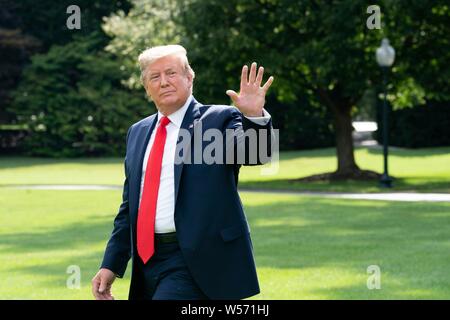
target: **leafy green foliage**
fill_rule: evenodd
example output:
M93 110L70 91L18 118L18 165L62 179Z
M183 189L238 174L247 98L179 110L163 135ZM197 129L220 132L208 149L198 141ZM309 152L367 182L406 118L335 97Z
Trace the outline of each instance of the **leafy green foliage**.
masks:
M347 163L347 168L355 169L351 135L351 117L363 106L365 114L371 114L382 79L374 54L382 38L387 36L398 54L391 73L388 98L395 109L420 105L431 101L450 101L448 26L449 7L444 0L428 1L385 0L380 2L382 17L382 30L369 30L366 26L368 2L350 1L231 0L227 1L175 0L133 0L131 9L127 3L114 2L97 6L80 1L80 6L93 14L85 16L92 24L69 43L63 42L64 35L52 27L50 32L63 45L52 47L48 54L35 56L32 65L26 71L20 88L16 91L14 105L9 110L33 130L27 140L28 151L32 154L60 156L76 155L119 154L123 148L123 137L129 124L150 112L139 79L137 56L144 49L151 46L172 43L181 43L187 48L190 61L195 71L194 94L203 103L231 103L224 91L238 88L241 66L256 61L266 67L266 75L275 75L275 81L267 98L267 108L273 117L275 127L280 128L281 148L287 149L322 147L333 145L332 133L336 134L339 165ZM56 7L40 17L31 17L26 23L40 27L32 34L39 38L44 17L56 16ZM101 33L90 34L99 28L99 18L117 9L122 9L104 19L103 30L110 38Z
M392 89L395 93L391 100L394 108L409 107L424 105L424 101L450 101L450 44L449 40L450 26L450 5L446 0L428 1L409 1L405 0L397 1L386 1L386 12L385 17L387 34L396 50L396 61L393 68L393 75L391 80L395 84ZM405 101L405 96L410 98ZM401 85L396 86L397 81Z
M87 36L94 32L100 32L103 17L108 15L118 10L126 12L130 9L130 2L127 0L111 0L107 1L95 0L42 0L38 1L30 0L22 0L18 1L10 0L2 0L2 7L11 15L15 16L17 21L18 27L23 30L27 34L33 36L41 41L45 51L55 44L62 45L72 41L75 38L81 36ZM71 14L66 12L67 8L72 5L76 5L80 8L81 20L81 30L69 30L66 25L66 21ZM106 39L105 34L101 35Z
M99 40L94 35L62 46L53 46L47 54L34 56L31 64L25 71L23 81L15 93L14 108L20 122L28 124L31 131L24 143L26 154L45 156L68 157L86 155L122 155L125 147L124 139L128 128L132 123L149 114L150 110L143 94L134 92L121 83L126 74L126 70L114 56L97 49Z
M134 0L132 9L127 13L120 11L105 18L103 29L112 39L106 47L106 51L110 52L119 57L123 64L129 69L127 84L130 88L139 88L143 90L140 80L139 68L136 67L138 55L147 48L152 46L179 43L181 34L173 19L178 14L180 9L176 4L175 0L155 0L151 1L141 0Z
M180 42L187 48L189 60L196 74L194 85L194 94L196 98L205 103L229 104L230 100L224 92L228 89L238 89L240 70L243 64L252 62L254 58L266 67L266 79L273 69L272 65L281 62L273 60L269 50L263 51L267 55L262 55L262 51L257 51L252 45L238 38L227 41L229 30L219 24L233 18L232 11L228 10L229 2L211 2L211 4L182 1L152 1L134 0L133 7L127 15L120 12L109 17L104 25L105 32L113 38L106 49L120 57L129 70L135 70L126 83L132 88L142 88L139 81L139 71L135 67L138 54L145 48L157 45ZM276 83L283 83L275 95L273 89L268 99L267 108L273 117L275 126L280 129L281 148L286 149L319 147L334 145L333 136L329 113L323 106L318 106L306 98L309 94L293 93L292 86L299 88L296 84L276 75ZM211 38L205 33L211 31ZM214 31L209 27L214 25Z
M6 108L10 106L12 98L11 94L17 87L21 79L22 72L25 66L30 63L30 57L34 54L47 52L52 45L63 45L72 41L76 38L88 36L94 32L103 40L99 43L99 47L103 47L108 41L107 35L101 31L102 18L119 9L127 13L131 5L128 0L112 0L108 1L94 0L42 0L38 1L28 0L0 0L0 123L17 122L14 110L6 112ZM81 30L69 30L65 23L72 13L67 13L67 8L71 5L77 5L80 9Z

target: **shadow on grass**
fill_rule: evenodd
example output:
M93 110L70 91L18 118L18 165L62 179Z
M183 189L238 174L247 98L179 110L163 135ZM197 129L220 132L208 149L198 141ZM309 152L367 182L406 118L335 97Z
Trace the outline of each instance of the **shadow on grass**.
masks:
M10 169L26 167L41 166L48 166L64 164L86 164L84 165L93 164L99 165L106 164L123 164L123 158L118 157L112 158L58 158L51 158L27 157L5 156L0 156L0 170L6 169Z
M448 155L450 154L450 147L434 147L426 148L414 149L395 147L389 147L389 154L398 157L407 157L416 158L433 156ZM383 150L381 146L376 148L367 148L369 154L373 154L383 156Z
M344 269L353 274L362 274L366 277L366 268L370 265L379 265L383 272L389 273L389 277L399 284L391 291L387 291L390 296L401 298L404 291L411 287L435 296L438 291L440 295L449 294L449 289L442 289L442 285L450 289L450 278L447 271L450 267L450 258L448 254L450 247L450 205L439 203L398 203L298 197L292 197L262 205L246 205L251 231L257 266L278 269L297 269L332 268ZM89 281L96 271L101 261L104 247L112 229L112 217L100 216L92 216L87 219L89 222L66 224L60 227L29 233L14 233L2 235L2 246L1 253L18 253L21 259L27 259L28 253L39 255L39 252L65 250L65 254L48 261L40 260L38 265L18 265L11 268L10 272L19 272L29 275L39 275L38 282L47 288L60 288L65 285L68 276L65 272L69 265L79 265L83 273L83 281ZM348 287L332 288L334 298L345 298L354 291L359 292L360 287L356 284ZM96 246L96 249L90 249L91 244ZM435 287L436 282L440 283L441 287ZM98 243L104 243L99 250ZM410 279L415 279L412 285Z
M69 265L78 265L85 277L89 276L89 281L97 271L103 257L103 250L88 249L90 245L98 246L99 243L104 243L103 248L105 247L112 229L112 221L110 217L93 217L93 221L69 224L66 224L60 228L42 229L36 232L26 232L2 234L2 242L0 254L18 254L22 256L18 258L24 260L24 266L16 265L11 268L10 272L22 272L29 275L51 276L51 279L46 284L50 286L65 286L69 275L65 273ZM43 257L54 251L54 256L47 262ZM25 262L30 260L38 263L34 265ZM40 253L42 253L43 259L39 258ZM63 253L58 256L58 251Z
M297 202L279 202L262 206L246 206L255 246L255 251L264 248L260 256L263 266L273 266L287 268L295 266L311 267L330 262L335 263L336 259L340 259L339 251L333 251L343 246L353 252L364 252L383 255L387 255L386 249L401 251L394 253L401 255L426 243L433 243L435 249L445 252L449 249L450 241L450 204L440 203L403 203L344 200L339 199L309 198L303 198ZM322 259L314 259L304 260L301 253L318 247L322 250L311 252ZM282 256L290 258L283 260ZM342 254L349 253L343 250ZM288 253L289 249L294 252Z
M421 177L411 183L411 178L398 178L394 179L392 188L388 189L380 187L378 181L356 181L352 180L344 181L329 181L309 182L299 181L296 179L278 179L263 181L243 181L239 182L239 187L243 190L271 190L294 191L341 192L353 192L357 193L374 192L395 192L399 191L424 192L450 192L450 181L446 180L439 180L435 177L427 179L426 177Z
M112 229L112 221L111 217L90 217L90 222L79 222L71 224L65 224L60 228L53 228L46 230L41 227L39 231L33 232L16 233L2 234L2 245L0 252L5 253L23 253L39 251L67 249L71 249L103 241L105 241L105 245Z
M416 299L426 300L431 299L436 300L443 299L447 300L449 296L449 291L436 288L431 289L429 288L423 288L409 289L410 282L406 279L396 279L396 284L391 286L392 285L385 286L381 285L380 289L368 289L365 282L357 283L353 285L348 285L334 286L331 288L319 288L309 291L312 293L322 296L330 296L328 299L347 300L418 300Z
M357 291L365 294L364 298L370 298L371 292L366 288L367 267L371 265L379 265L383 274L389 275L383 296L393 298L405 297L404 293L410 289L429 291L435 298L438 291L450 296L450 277L448 273L450 266L450 258L448 254L450 247L450 204L402 203L342 200L318 198L303 199L298 201L280 202L264 206L246 206L250 225L257 267L263 267L282 271L283 269L320 270L326 269L331 273L336 273L329 284L323 283L333 298L347 298ZM340 276L340 269L364 280L360 284L341 289L350 290L340 292L338 288L333 288Z
M90 280L98 270L103 256L107 241L112 230L112 217L91 216L89 222L66 224L59 228L53 228L46 230L41 229L36 232L2 234L2 242L0 254L17 254L15 259L23 259L23 265L16 264L9 271L14 273L19 272L25 275L38 275L35 281L42 287L64 289L68 278L70 274L66 273L68 267L72 265L80 267L84 289L90 286ZM103 242L100 249L90 249L90 245L97 247ZM27 260L33 261L28 264ZM46 257L51 254L51 258Z

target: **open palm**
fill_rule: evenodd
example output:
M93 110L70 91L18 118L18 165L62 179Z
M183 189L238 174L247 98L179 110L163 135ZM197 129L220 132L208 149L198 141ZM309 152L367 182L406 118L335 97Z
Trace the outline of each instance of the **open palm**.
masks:
M264 69L261 65L256 73L257 65L254 61L250 68L250 73L248 70L248 66L244 65L242 69L240 88L239 94L232 90L227 90L226 94L230 96L234 104L245 116L252 117L259 117L263 114L262 110L265 103L265 96L274 79L271 75L266 83L261 87L264 71Z

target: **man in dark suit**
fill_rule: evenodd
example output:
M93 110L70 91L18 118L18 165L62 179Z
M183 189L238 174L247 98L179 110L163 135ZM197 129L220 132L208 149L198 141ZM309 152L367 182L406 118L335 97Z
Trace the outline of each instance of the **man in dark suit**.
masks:
M195 100L192 95L193 80L195 75L188 62L185 49L177 44L146 49L139 57L142 80L147 93L156 105L158 112L132 125L127 134L127 148L125 160L125 180L123 190L123 201L114 222L114 228L106 248L101 268L92 281L92 291L96 299L105 300L113 299L110 288L116 277L123 278L128 262L132 258L132 274L129 299L241 299L260 293L253 255L249 228L237 190L238 175L241 164L259 164L265 161L261 157L258 148L252 150L251 146L267 146L270 150L271 124L270 115L263 109L266 93L273 81L272 76L261 86L264 69L253 63L250 68L244 66L242 70L240 92L227 91L236 107L211 105L203 105ZM195 132L205 135L208 129L219 133L223 144L231 145L231 150L224 147L224 155L216 148L214 161L196 161L195 150L206 151L205 141L195 139ZM245 134L252 130L257 133L267 130L268 134L258 136L256 143L249 143L245 138ZM237 161L242 150L247 153L241 162ZM230 137L225 133L230 131L241 132ZM224 161L230 153L232 161ZM243 148L236 147L243 142Z

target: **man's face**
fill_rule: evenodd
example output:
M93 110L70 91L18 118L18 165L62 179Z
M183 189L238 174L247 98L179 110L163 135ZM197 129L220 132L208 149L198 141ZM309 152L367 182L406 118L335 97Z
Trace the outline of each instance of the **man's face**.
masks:
M185 103L191 92L192 80L191 75L186 72L179 57L175 56L168 56L158 59L149 66L147 70L145 88L148 94L155 103L159 111L167 115L176 111Z

